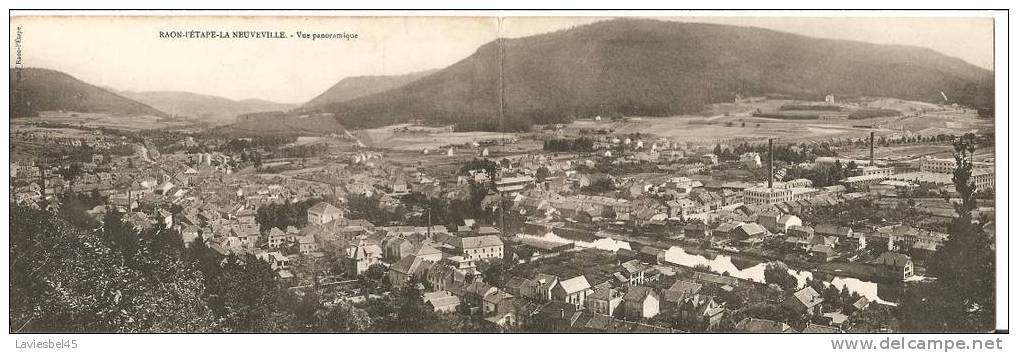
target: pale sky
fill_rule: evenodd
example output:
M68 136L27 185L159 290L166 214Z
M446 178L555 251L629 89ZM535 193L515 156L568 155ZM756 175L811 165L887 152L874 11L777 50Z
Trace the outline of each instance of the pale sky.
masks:
M499 33L507 37L521 37L603 20L598 17L508 17L500 23L495 17L92 17L12 17L11 48L19 26L22 33L22 59L25 67L41 67L63 71L91 84L122 90L147 91L186 91L235 99L260 98L279 102L296 103L307 101L345 77L367 75L392 75L445 67L472 54L478 47L497 38ZM935 18L824 18L766 17L671 17L658 19L691 22L703 22L760 27L815 37L857 40L885 44L900 44L926 47L991 70L993 59L993 19ZM359 38L350 40L336 39L171 39L159 38L159 31L189 31L282 31L295 35L298 31L324 33L356 33ZM10 66L15 62L15 50L11 50Z

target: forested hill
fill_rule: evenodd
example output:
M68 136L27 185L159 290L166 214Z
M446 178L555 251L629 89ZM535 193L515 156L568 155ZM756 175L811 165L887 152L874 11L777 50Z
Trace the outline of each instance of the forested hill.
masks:
M118 115L147 115L164 117L168 115L150 106L87 83L65 73L53 70L38 68L10 69L9 70L10 117L36 116L39 111L58 110L92 113L106 113Z
M531 123L562 122L577 117L618 113L633 116L664 116L701 111L708 103L732 101L735 96L775 95L819 99L826 95L886 97L942 103L941 91L957 104L992 108L992 72L925 48L815 38L751 27L628 19L612 20L541 35L490 42L465 59L439 71L395 89L323 107L348 127L375 127L417 118L436 124L454 123L465 129L503 130L520 129Z
M272 111L284 111L292 108L296 105L257 99L233 100L227 98L179 91L146 91L142 92L125 91L117 93L149 105L169 114L216 123L232 123L238 115L257 112Z
M309 110L332 103L339 103L397 88L431 74L439 70L427 70L403 75L383 76L360 76L344 78L324 92L304 104L302 109Z

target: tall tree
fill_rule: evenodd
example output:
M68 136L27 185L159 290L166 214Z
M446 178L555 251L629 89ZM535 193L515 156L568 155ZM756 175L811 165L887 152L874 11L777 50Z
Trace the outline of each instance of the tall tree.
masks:
M994 329L995 307L995 251L994 238L982 228L984 220L973 218L973 212L976 208L975 186L971 179L973 165L971 158L975 150L975 136L971 133L958 138L954 143L956 166L953 181L960 200L954 203L957 215L950 227L949 237L928 264L928 275L936 278L934 282L921 284L907 293L901 306L902 326L906 331L959 332L986 332Z

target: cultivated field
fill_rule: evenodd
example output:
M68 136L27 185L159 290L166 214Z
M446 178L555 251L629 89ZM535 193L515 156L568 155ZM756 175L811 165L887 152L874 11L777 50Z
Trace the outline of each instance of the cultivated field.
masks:
M431 153L442 153L446 151L437 151L441 147L451 145L462 145L492 140L498 140L516 137L514 133L485 132L452 132L452 127L443 127L439 128L412 126L408 124L400 124L372 129L360 130L354 133L365 145L377 148L413 151L422 151L429 148ZM403 132L404 127L407 131Z
M289 135L306 135L313 136L333 134L343 134L345 131L344 127L333 118L321 117L300 118L294 117L286 117L275 119L267 119L239 122L217 128L215 131L229 135L246 136Z
M730 103L713 105L706 114L712 115L688 115L668 117L634 117L621 121L609 121L579 120L567 125L566 130L577 131L581 129L609 129L619 133L639 133L705 145L743 140L751 141L775 138L787 141L804 141L851 137L856 138L865 136L871 131L876 131L879 136L907 131L928 135L945 134L957 134L974 131L987 131L993 128L992 120L978 118L974 112L926 103L886 99L851 104L847 109L890 108L900 109L904 115L897 117L885 117L864 119L796 120L752 117L754 111L774 111L787 104L818 104L813 102L774 100L738 104Z
M143 115L139 116L121 116L98 113L86 113L49 111L47 112L40 112L38 117L24 117L10 120L11 125L22 124L54 123L97 128L101 127L125 130L143 130L163 128L180 128L195 124L192 121Z

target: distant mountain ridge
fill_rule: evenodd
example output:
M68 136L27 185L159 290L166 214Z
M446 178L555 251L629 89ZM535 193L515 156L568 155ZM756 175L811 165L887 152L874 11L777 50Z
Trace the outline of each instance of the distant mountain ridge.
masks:
M179 91L146 91L142 92L122 91L120 94L152 106L169 114L177 116L184 116L195 119L216 123L232 123L236 116L249 113L268 111L285 111L294 108L297 104L278 103L260 99L233 100L222 97Z
M824 95L888 97L942 103L941 90L956 103L992 109L993 72L925 48L816 38L752 27L630 19L606 21L535 36L493 41L482 46L472 55L444 69L397 88L343 102L326 104L318 109L333 113L339 121L349 128L377 127L418 118L433 124L455 124L462 130L521 130L533 123L565 122L577 117L618 113L630 116L662 116L700 112L710 103L730 102L737 96L777 95L820 100Z
M435 69L401 75L377 76L362 76L348 77L341 80L321 94L310 100L301 107L304 109L311 109L333 103L339 103L397 88L402 86L438 71L439 70Z
M36 116L41 111L60 110L93 113L105 113L117 115L148 115L162 117L168 117L166 113L148 105L84 82L68 74L54 70L39 68L26 68L18 69L10 68L9 73L10 117Z

